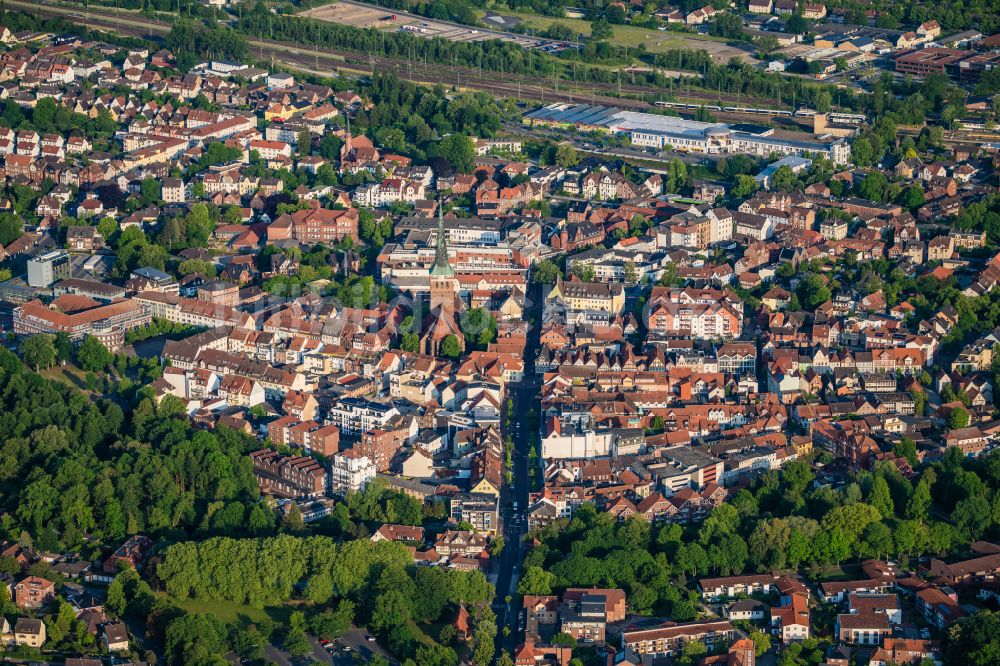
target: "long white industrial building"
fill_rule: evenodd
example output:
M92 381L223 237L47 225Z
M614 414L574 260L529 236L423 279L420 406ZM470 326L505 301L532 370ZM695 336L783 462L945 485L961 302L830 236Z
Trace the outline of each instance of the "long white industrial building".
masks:
M583 130L597 130L628 134L633 145L662 149L668 147L689 152L712 154L729 154L742 153L765 157L772 154L821 156L840 164L849 164L851 153L849 144L843 139L828 142L792 140L776 137L772 128L758 125L731 125L723 123L709 123L650 113L626 111L612 107L558 103L539 108L525 115L525 124L542 124L574 127Z

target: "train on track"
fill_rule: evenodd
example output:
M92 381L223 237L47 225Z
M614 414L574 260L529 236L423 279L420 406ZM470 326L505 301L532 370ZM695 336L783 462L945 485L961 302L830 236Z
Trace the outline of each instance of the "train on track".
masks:
M734 106L726 106L706 104L656 101L655 105L659 107L676 109L695 110L702 108L711 111L752 114L757 115L780 116L790 117L794 114L788 110L771 109L754 107Z
M724 106L716 104L705 104L677 102L656 101L655 106L666 108L689 110L695 110L702 108L711 111L781 117L812 117L816 115L816 110L803 107L794 112L784 109L776 109L756 107L736 106ZM831 122L849 124L861 124L866 121L866 116L862 114L831 112L828 117Z

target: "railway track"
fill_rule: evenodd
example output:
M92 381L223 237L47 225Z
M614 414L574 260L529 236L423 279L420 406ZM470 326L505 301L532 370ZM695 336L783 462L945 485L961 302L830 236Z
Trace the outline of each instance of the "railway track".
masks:
M544 103L564 102L611 105L634 110L647 110L653 107L653 103L670 97L670 90L622 83L588 83L493 72L484 72L476 68L425 62L330 48L305 48L277 40L247 37L251 55L315 74L327 76L349 73L368 75L378 72L392 72L402 79L417 83L440 84L461 89L483 91L494 95ZM74 5L37 4L20 0L7 0L7 6L49 17L60 17L83 26L114 31L126 35L145 38L162 37L170 32L170 22L149 18L133 11L86 8ZM679 89L674 90L674 96L696 101L704 100L706 104L718 103L719 95L704 91ZM777 100L762 98L741 98L745 104L774 105Z

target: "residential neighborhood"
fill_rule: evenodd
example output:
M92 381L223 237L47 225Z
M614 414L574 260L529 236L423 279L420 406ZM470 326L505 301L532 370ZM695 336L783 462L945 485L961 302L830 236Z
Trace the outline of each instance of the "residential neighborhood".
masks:
M526 32L541 15L504 4L477 23L460 8L299 3L283 7L185 0L176 7L96 7L93 20L54 4L35 16L18 2L0 12L0 662L77 664L401 664L407 666L737 666L986 664L1000 642L1000 415L993 392L1000 375L1000 137L996 136L999 47L997 17L931 16L935 9L752 0L746 5L554 7L544 35ZM694 55L642 43L632 78L582 93L575 85L611 84L584 66L630 63L616 40L638 29L757 54L721 65L699 50L702 82L685 84ZM524 95L488 93L514 48L532 68L581 65L579 80L554 71L548 99L526 82ZM316 37L369 39L370 56L326 72ZM399 43L429 58L454 80L418 80L390 62ZM260 21L268 21L267 49L282 45L296 62L267 60ZM499 38L440 32L489 23ZM460 53L488 77L461 81ZM753 95L725 87L752 76ZM346 23L369 11L380 27ZM343 13L332 23L295 13Z

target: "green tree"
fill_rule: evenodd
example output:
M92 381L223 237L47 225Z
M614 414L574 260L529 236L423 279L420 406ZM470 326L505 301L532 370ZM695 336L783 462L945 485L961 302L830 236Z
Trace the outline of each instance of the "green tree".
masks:
M912 210L921 207L925 202L925 194L922 188L918 184L905 189L902 201L904 206Z
M859 186L858 191L861 197L874 201L880 201L884 200L888 185L888 181L885 175L878 171L869 172Z
M216 616L208 613L196 613L183 615L173 620L167 625L165 633L165 648L168 664L175 665L218 663L218 659L225 652L227 633L224 625Z
M798 189L800 185L798 179L793 171L787 165L783 165L776 170L771 180L772 184L772 189L783 192L790 192Z
M36 334L27 338L22 345L22 350L24 362L35 370L47 369L55 365L58 357L58 353L55 344L55 336L47 334Z
M462 352L460 344L456 335L452 334L448 334L442 341L440 347L440 355L452 359L456 359L460 356Z
M906 514L907 518L921 522L926 521L932 501L929 485L926 478L922 478L918 483L908 501L906 509Z
M301 611L296 611L291 614L289 621L289 628L283 643L284 649L294 657L301 657L311 653L313 648L306 634L306 623L305 616Z
M555 262L549 259L545 259L534 264L531 275L534 282L544 284L554 284L562 275L560 268Z
M1000 663L1000 613L988 610L981 611L962 621L954 623L946 633L944 648L942 652L946 666L993 666Z
M896 456L906 459L913 468L918 464L915 442L911 438L903 437L893 447L893 451Z
M894 510L894 506L893 501L888 484L883 476L877 476L874 481L867 501L878 510L884 520L892 517Z
M161 196L161 184L156 178L146 178L141 181L140 186L141 195L149 202L155 202L160 200Z
M127 600L125 592L125 581L126 575L119 573L108 586L105 603L105 607L115 616L120 616L124 614L127 607Z
M743 174L736 175L735 184L731 190L731 196L738 198L745 198L751 196L758 188L758 182L751 176Z
M875 160L875 154L871 142L866 138L862 137L855 140L852 145L852 158L855 164L859 166L869 166L873 164Z
M777 38L771 35L763 35L754 39L754 42L757 47L758 53L758 57L761 59L769 59L774 53L780 49L780 45L778 42Z
M634 284L639 282L639 273L634 262L630 261L626 261L623 268L623 276L626 283Z
M871 557L880 558L885 556L891 553L893 546L892 534L888 526L881 522L873 522L865 530L862 536L861 551Z
M298 133L297 138L296 149L299 155L304 157L310 155L312 150L312 133L308 128L304 128Z
M187 259L179 263L177 270L177 274L181 276L185 276L190 274L199 273L204 275L209 278L215 277L216 273L215 265L210 261L199 259Z
M442 139L429 151L434 156L448 160L456 170L462 173L471 172L475 164L476 153L474 143L468 136L455 133Z
M591 40L597 42L610 39L613 35L613 29L609 22L605 19L596 19L591 24Z
M910 520L905 520L898 523L893 533L896 552L901 556L908 556L916 552L922 551L926 538L926 528L918 522Z
M419 350L419 335L414 332L407 332L403 334L400 347L404 351L414 353Z
M526 566L518 586L518 593L524 595L546 595L551 594L556 581L554 575L537 566Z
M667 192L673 193L678 192L687 184L688 176L687 165L678 158L673 158L667 165L666 173L664 177L664 187Z
M494 640L497 633L496 617L492 609L484 605L477 610L474 622L473 633L473 660L479 666L489 666L492 662L495 652L495 645Z
M758 658L764 655L771 647L771 638L769 634L754 628L749 635L750 639L754 642L755 648L755 654Z
M693 659L698 659L708 654L707 646L702 641L696 640L686 641L683 648L683 656Z
M477 348L485 350L489 344L495 341L498 329L496 320L490 312L483 308L470 308L462 314L461 321L463 333L467 341L472 341Z
M820 90L814 97L814 103L815 109L818 113L825 114L830 112L832 105L832 97L829 91L825 90Z
M54 338L54 343L57 353L57 360L60 362L68 361L73 358L74 346L72 340L68 334L64 332L57 332Z
M101 219L97 226L97 230L105 240L109 242L118 229L117 221L111 217L106 217Z
M88 335L81 344L77 352L77 363L84 370L88 372L98 372L103 370L109 366L112 362L113 358L111 354L103 344L97 338Z
M831 298L831 292L829 288L822 277L816 274L811 274L800 282L796 288L796 294L803 308L807 310L814 310Z
M300 509L297 504L292 503L287 506L281 522L282 530L292 533L301 533L305 528L305 523Z
M990 504L985 498L978 496L973 496L960 501L956 504L951 517L963 538L969 541L975 541L992 525L992 512Z
M579 163L580 159L574 146L570 143L559 143L555 149L555 161L558 166L565 168L569 168L575 166Z
M399 590L390 590L383 593L376 598L375 605L371 618L370 626L373 631L380 633L385 633L395 627L404 625L411 620L411 609L410 602Z
M967 427L969 423L970 417L968 410L961 406L955 406L948 415L947 426L949 430L961 429Z

